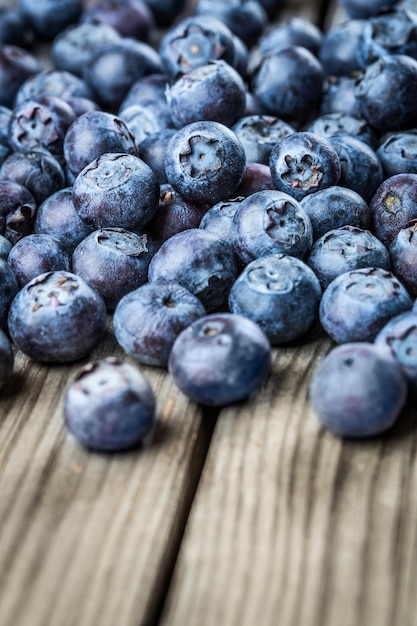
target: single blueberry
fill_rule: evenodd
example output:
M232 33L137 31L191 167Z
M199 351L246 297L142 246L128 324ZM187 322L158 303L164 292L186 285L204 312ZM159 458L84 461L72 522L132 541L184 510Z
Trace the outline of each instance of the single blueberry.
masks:
M72 254L72 270L97 290L101 295L108 309L113 310L122 297L129 292L134 290L147 281L148 270L149 264L154 252L152 244L147 242L147 235L139 235L121 228L102 228L93 232L80 242Z
M56 239L71 253L80 242L91 233L93 229L82 221L75 210L71 186L57 191L48 197L37 209L33 228L35 233L43 233L48 234Z
M275 190L267 190L252 194L242 201L233 218L231 240L236 253L244 265L257 258L271 254L285 253L295 257L304 258L310 251L313 239L312 228L310 220L300 203L288 194Z
M413 296L417 296L417 219L414 219L398 232L394 238L389 248L389 253L391 260L393 272L399 279Z
M373 127L381 131L386 132L411 128L417 125L417 60L405 55L385 55L368 66L358 82L356 89L356 95L359 100L362 115Z
M106 306L100 294L80 277L70 272L56 271L39 275L24 286L18 293L11 304L8 316L8 329L12 339L18 349L36 361L58 363L74 361L88 355L101 339L104 333L106 321Z
M267 336L272 344L278 344L287 342L299 337L309 330L318 317L318 312L322 291L318 279L312 270L301 260L285 254L273 254L255 260L247 265L232 286L229 296L229 307L233 313L242 315L257 323Z
M397 420L405 404L407 389L405 377L398 363L382 349L370 343L362 342L354 342L335 347L317 366L310 381L309 394L311 404L320 422L336 436L351 438L362 438L379 434L390 428Z
M382 165L385 177L386 178L402 173L417 173L417 134L416 130L411 130L399 132L389 133L383 137L377 151L377 155Z
M14 362L14 353L10 342L6 334L0 329L0 390L3 389L10 378L13 372Z
M330 143L335 150L338 156L341 168L341 172L338 185L354 190L364 198L366 202L370 202L375 192L384 179L384 175L381 163L375 151L366 143L358 138L344 134L345 135L335 135L329 138Z
M361 67L357 59L358 40L360 39L366 20L352 19L335 25L328 30L323 39L319 53L319 58L327 75L332 76L346 76L361 69Z
M368 267L380 267L387 270L391 269L390 255L383 243L368 231L348 225L328 231L320 237L313 245L306 263L311 267L318 278L324 290L338 275L351 270Z
M56 36L51 45L51 54L55 67L60 70L64 70L79 76L82 74L82 69L85 65L96 52L107 47L115 42L119 39L119 35L116 30L109 25L97 22L98 23L80 23L68 27Z
M82 445L100 451L117 451L126 449L142 443L150 433L155 423L156 400L153 390L145 376L136 368L115 358L110 357L88 364L80 370L66 391L64 402L64 417L67 428Z
M190 123L202 120L211 120L219 122L229 127L244 114L246 103L246 89L243 80L238 72L231 66L223 60L217 60L191 70L176 80L172 85L167 87L166 96L174 125L180 128Z
M146 231L152 238L155 243L158 247L165 241L174 235L185 230L192 228L198 228L203 217L207 211L208 207L185 199L168 184L160 185L159 205L153 217L146 225Z
M134 138L123 121L119 117L103 111L91 111L80 116L72 123L67 132L64 141L64 156L69 169L76 177L82 169L104 153L125 153L137 155L137 148Z
M35 217L37 208L35 199L25 186L17 182L5 179L0 179L0 233L3 235L13 244L26 235L30 234L33 230Z
M235 122L231 128L241 142L245 150L247 162L255 162L269 165L269 160L272 149L278 141L286 136L295 132L295 129L290 125L276 116L255 114L241 117Z
M166 240L152 258L148 272L149 281L177 282L181 284L200 299L208 313L226 302L230 288L238 273L237 264L231 243L203 229L189 229L176 234Z
M270 155L270 166L272 179L277 189L291 195L299 201L307 195L337 184L341 175L341 166L338 154L328 139L316 134L305 131L300 131L287 136L277 142Z
M388 248L391 243L398 232L407 225L408 222L417 218L417 174L411 173L404 173L395 175L385 179L377 189L370 203L371 220L371 230Z
M320 304L319 315L321 324L328 335L337 343L345 343L357 341L373 341L380 329L394 316L412 308L412 300L410 294L398 279L390 272L381 268L370 267L345 272L334 279L324 291Z
M416 398L417 390L417 315L415 310L410 310L395 316L384 325L375 338L374 344L382 348L386 348L401 366L407 378L409 391L413 400Z
M25 187L30 193L38 206L48 197L65 186L65 177L63 169L58 159L48 152L41 152L35 151L26 153L16 152L12 152L5 160L1 166L0 171L0 179L8 180L19 184Z
M77 176L73 185L73 199L75 210L82 221L97 228L116 227L124 228L128 230L141 230L146 223L153 217L158 207L159 185L151 168L138 157L125 153L114 153L110 152L101 155L86 166Z
M63 247L61 243L49 234L29 234L16 242L9 253L7 261L14 273L18 282L20 288L37 276L46 272L62 270L69 271L70 267L70 260L68 251Z
M369 229L371 224L371 216L369 207L364 198L355 191L335 185L309 195L302 199L301 204L303 208L309 217L313 228L313 239L317 240L331 230L348 225L363 229Z
M246 398L260 387L265 381L270 371L271 363L271 346L266 336L257 324L242 316L231 313L220 313L202 317L180 333L173 345L168 362L168 369L175 383L181 391L195 402L206 405L221 406L237 402Z
M246 160L244 148L232 130L219 122L211 121L200 121L186 125L175 133L171 138L168 145L165 160L166 174L169 184L188 200L200 203L214 204L222 200L232 197L243 176L246 164Z
M320 105L323 94L325 76L322 66L315 56L308 50L300 46L291 46L276 52L272 52L264 56L259 66L252 76L252 90L265 106L270 114L292 122L304 123Z
M125 352L140 362L148 365L166 367L172 346L179 333L196 320L207 314L200 300L179 283L155 281L147 283L122 297L115 310L113 320L116 339Z
M0 329L6 331L7 329L7 320L10 307L13 300L19 291L19 286L15 275L7 260L0 259Z

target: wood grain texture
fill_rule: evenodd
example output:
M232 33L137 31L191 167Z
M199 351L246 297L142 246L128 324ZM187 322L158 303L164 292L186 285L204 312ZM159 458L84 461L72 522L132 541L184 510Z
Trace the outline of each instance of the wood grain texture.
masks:
M220 414L185 532L172 582L162 616L161 626L179 626L185 624L236 626L343 626L417 626L417 515L416 408L409 404L395 427L384 436L363 442L342 441L321 428L308 402L308 383L313 369L331 346L331 342L319 334L304 345L275 350L273 374L262 394L243 406L224 409ZM325 13L314 3L298 4L297 13L327 28L347 18L336 2ZM292 15L296 4L290 3L288 10Z
M417 561L417 513L416 410L409 407L396 427L386 436L364 442L343 442L322 429L308 403L307 384L313 368L329 347L328 340L319 339L305 346L276 350L272 376L261 396L242 407L232 407L221 412L186 530L162 622L163 626L178 626L183 624L249 626L258 622L265 626L393 626L413 626L417 623L416 600Z
M152 440L147 447L120 454L104 455L86 451L68 434L63 423L62 404L66 387L80 365L48 367L34 363L18 353L14 380L0 402L0 625L5 626L40 626L55 625L102 626L152 624L159 610L160 596L164 594L202 464L211 435L212 423L206 420L201 424L202 411L185 400L161 369L143 368L157 396L158 424ZM92 356L96 358L110 354L122 355L110 331L106 340Z

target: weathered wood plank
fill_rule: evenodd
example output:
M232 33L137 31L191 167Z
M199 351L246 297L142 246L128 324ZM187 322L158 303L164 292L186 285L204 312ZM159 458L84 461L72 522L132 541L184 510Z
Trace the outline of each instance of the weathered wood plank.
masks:
M360 443L343 442L321 429L308 403L306 384L313 368L331 344L326 340L320 339L302 347L288 348L276 352L273 373L265 390L249 404L224 410L220 415L186 530L162 622L164 626L175 626L186 623L208 626L214 624L251 626L258 621L264 626L329 626L390 625L415 626L417 619L415 599L417 574L417 513L416 410L410 407L392 432L383 437Z
M63 423L62 402L66 387L79 365L46 368L18 354L14 382L0 400L0 623L4 626L91 625L133 625L154 623L178 547L187 514L210 439L212 427L210 421L201 422L202 412L178 393L162 370L144 369L157 395L159 422L150 446L119 455L95 454L82 449L66 431ZM94 357L121 353L110 333Z
M313 336L308 344L276 350L272 376L262 393L247 404L223 410L220 414L185 533L161 622L162 626L179 626L184 624L242 626L277 626L369 626L417 626L417 516L416 407L408 406L395 428L384 436L364 442L341 441L321 428L308 402L308 382L313 369L332 344L325 337ZM326 28L347 18L336 2L323 21ZM306 15L314 21L312 3L305 3Z

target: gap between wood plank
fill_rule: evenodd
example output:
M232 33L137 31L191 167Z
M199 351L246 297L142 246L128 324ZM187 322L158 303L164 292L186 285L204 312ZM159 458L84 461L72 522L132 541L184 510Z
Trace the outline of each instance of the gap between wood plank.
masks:
M149 597L149 601L140 626L157 626L161 618L171 583L189 515L206 461L211 442L220 412L220 409L212 407L202 407L203 415L200 428L190 461L189 474L185 484L177 518L174 522L172 530L172 540L164 556L164 567L160 569L160 575L155 579L154 588Z

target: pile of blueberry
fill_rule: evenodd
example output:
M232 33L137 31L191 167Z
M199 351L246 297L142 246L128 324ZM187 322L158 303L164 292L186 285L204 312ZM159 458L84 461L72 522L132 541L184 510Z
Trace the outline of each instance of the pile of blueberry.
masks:
M198 0L189 5L183 0L21 0L15 9L0 8L0 383L4 385L13 370L13 348L43 363L64 363L86 358L103 337L109 312L118 344L136 362L167 369L178 387L197 404L220 406L241 401L261 387L270 372L271 348L303 337L317 322L337 345L317 367L309 384L312 405L322 423L339 436L360 437L381 433L396 421L407 399L417 394L417 137L417 2L410 0L341 0L348 18L325 33L302 17L279 21L279 11L292 0ZM64 407L67 426L78 440L88 447L107 450L126 448L146 439L155 421L155 397L142 371L121 360L110 358L84 366L67 390ZM51 68L46 69L34 53L38 41L49 44Z

